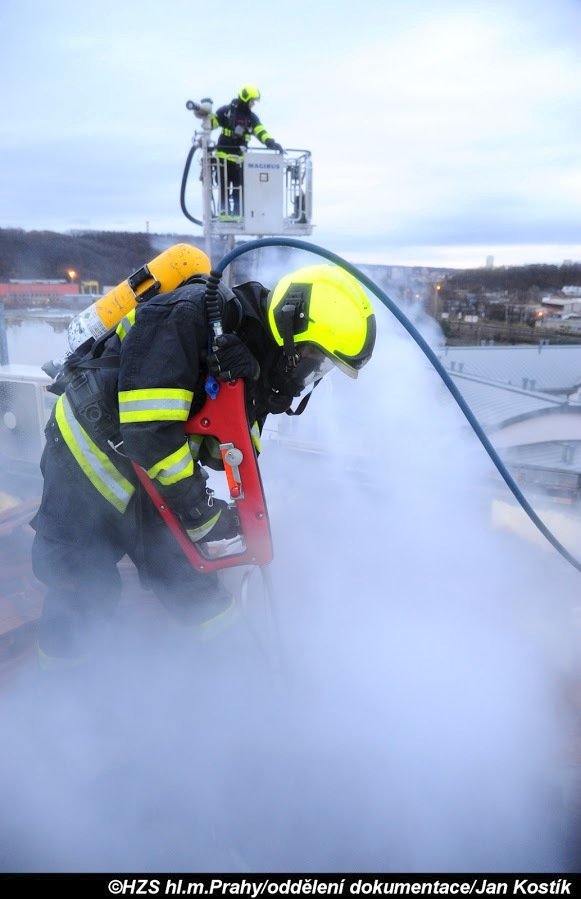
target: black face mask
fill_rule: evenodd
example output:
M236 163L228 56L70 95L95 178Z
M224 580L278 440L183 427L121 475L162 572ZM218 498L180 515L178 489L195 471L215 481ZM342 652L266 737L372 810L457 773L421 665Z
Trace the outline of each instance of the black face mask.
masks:
M293 397L298 397L308 386L317 382L333 367L332 360L312 344L296 344L292 359L282 350L270 370L270 380L271 386L276 393Z
M265 411L270 414L277 414L286 413L290 414L290 410L294 397L290 395L271 390L265 402Z

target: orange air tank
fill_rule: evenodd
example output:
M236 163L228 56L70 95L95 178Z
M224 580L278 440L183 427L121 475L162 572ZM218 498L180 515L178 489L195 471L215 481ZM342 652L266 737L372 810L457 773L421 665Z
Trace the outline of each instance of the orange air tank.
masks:
M211 267L210 259L203 251L193 245L181 243L167 249L73 318L69 325L67 334L70 350L73 351L90 337L97 339L117 324L139 302L145 300L158 293L171 291L195 274L209 274Z

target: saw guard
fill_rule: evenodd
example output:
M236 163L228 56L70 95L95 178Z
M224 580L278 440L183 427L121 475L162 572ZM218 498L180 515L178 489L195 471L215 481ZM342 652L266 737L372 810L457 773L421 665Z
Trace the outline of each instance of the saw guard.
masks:
M138 478L166 524L193 567L204 573L241 565L264 565L271 561L273 556L271 535L267 509L255 450L248 425L245 403L244 384L242 380L221 383L216 399L207 398L203 408L186 422L185 433L215 437L219 441L230 496L235 502L241 526L243 546L240 551L214 557L202 551L201 546L191 542L180 520L167 504L144 469L133 463Z

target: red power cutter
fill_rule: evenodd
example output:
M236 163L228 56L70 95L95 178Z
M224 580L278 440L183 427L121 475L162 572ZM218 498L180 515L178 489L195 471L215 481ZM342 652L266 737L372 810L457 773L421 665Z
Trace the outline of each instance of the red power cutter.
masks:
M203 544L192 543L179 519L166 503L143 468L133 463L137 475L144 488L193 567L205 573L225 568L244 565L265 565L273 559L272 541L267 509L255 450L251 436L246 415L244 382L240 379L232 382L222 382L215 398L208 397L202 409L186 421L185 433L215 437L219 441L230 497L235 503L241 527L240 539L234 551L221 555L212 555Z

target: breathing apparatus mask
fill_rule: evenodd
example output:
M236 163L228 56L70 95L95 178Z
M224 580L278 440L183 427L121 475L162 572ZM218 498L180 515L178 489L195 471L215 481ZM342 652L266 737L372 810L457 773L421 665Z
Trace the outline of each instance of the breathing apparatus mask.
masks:
M316 346L309 344L301 344L292 357L292 363L283 352L279 352L276 360L270 371L270 381L273 388L278 391L294 397L298 396L311 385L315 386L333 367L332 361Z
M285 410L289 414L300 414L304 409L312 391L322 378L333 369L335 363L317 345L308 342L300 343L295 342L295 335L303 333L308 326L305 289L309 285L293 285L287 294L277 316L278 329L283 342L269 371L269 378L272 392L271 401L272 411L280 412ZM300 396L308 387L312 388L294 413L289 408L293 399Z

